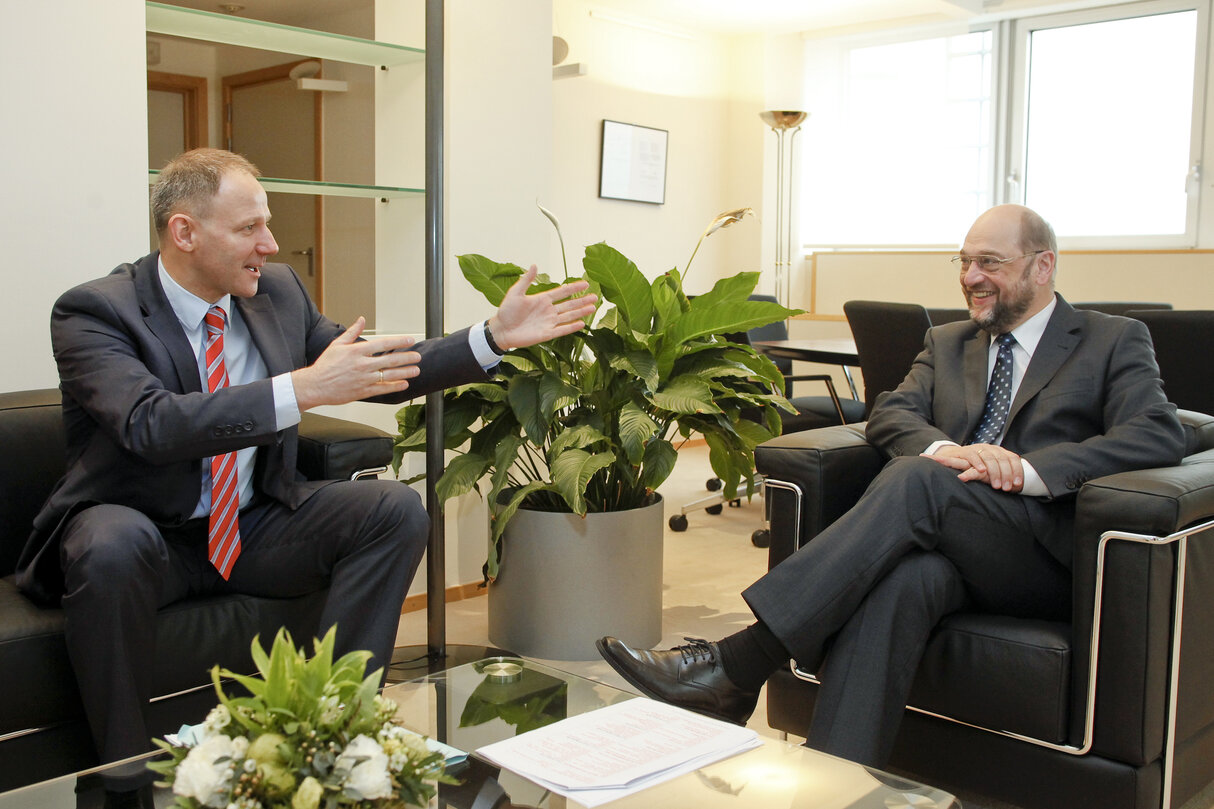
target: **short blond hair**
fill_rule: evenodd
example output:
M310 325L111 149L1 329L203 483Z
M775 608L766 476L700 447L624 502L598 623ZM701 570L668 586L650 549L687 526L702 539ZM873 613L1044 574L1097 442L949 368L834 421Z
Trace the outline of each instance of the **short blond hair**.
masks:
M171 217L176 213L185 212L198 218L204 218L209 214L211 201L218 192L224 174L233 171L243 172L255 177L261 176L257 167L244 157L226 150L201 148L186 152L173 159L163 168L151 193L151 209L157 234L164 232Z

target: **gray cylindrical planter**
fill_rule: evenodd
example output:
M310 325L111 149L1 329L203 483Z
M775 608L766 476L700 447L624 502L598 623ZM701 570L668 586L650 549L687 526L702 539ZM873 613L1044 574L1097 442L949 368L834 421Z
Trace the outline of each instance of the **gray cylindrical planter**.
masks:
M661 639L663 535L663 508L660 498L652 505L628 511L578 515L520 509L509 521L503 539L503 556L498 578L490 585L488 606L489 640L497 646L523 656L561 660L596 660L599 656L593 642L603 635L613 635L638 648L654 647Z

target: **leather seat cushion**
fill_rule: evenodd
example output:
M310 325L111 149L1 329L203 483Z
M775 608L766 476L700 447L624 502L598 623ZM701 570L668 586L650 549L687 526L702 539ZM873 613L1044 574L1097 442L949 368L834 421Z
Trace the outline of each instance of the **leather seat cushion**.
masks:
M957 613L945 619L934 633L920 666L908 703L914 707L993 730L1009 731L1054 743L1067 742L1069 693L1071 674L1071 636L1069 624L972 613Z

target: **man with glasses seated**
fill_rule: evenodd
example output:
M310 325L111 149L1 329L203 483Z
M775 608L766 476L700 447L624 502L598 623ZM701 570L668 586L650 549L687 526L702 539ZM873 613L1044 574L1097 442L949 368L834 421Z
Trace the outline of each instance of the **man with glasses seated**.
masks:
M637 651L611 636L597 642L602 655L627 681L651 697L742 725L750 717L764 681L791 658L816 670L822 683L807 736L808 746L879 768L887 762L914 676L932 629L945 615L963 608L1051 620L1069 619L1074 498L1084 481L1117 472L1179 463L1184 437L1173 406L1164 397L1149 334L1140 321L1074 309L1054 291L1057 250L1053 228L1033 210L1004 204L980 215L955 258L971 320L931 328L908 376L896 390L878 396L867 427L867 440L892 458L855 507L742 593L758 620L747 628L717 642L695 639L668 651Z

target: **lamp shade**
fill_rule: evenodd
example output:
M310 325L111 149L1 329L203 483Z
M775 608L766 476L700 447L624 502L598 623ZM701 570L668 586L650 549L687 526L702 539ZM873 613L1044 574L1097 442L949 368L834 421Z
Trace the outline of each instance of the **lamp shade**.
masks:
M805 111L786 110L771 110L758 113L765 124L777 130L785 130L798 126L809 116Z

